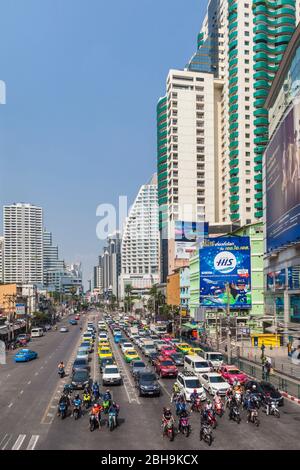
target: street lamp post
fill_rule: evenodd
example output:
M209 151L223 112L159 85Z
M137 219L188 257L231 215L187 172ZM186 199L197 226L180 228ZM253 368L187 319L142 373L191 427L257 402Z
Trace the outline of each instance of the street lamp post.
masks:
M231 338L230 319L230 290L229 283L226 283L227 304L226 314L227 318L227 347L228 363L230 366L231 362Z

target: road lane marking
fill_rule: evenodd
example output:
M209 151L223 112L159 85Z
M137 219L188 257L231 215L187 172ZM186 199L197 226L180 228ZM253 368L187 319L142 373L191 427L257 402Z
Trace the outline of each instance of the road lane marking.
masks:
M5 435L2 439L0 443L0 448L3 442L6 438L8 435L9 434L5 434Z
M10 403L8 406L8 408L11 408L13 404L14 403Z
M20 394L23 394L24 391L22 390L21 389Z
M39 435L32 435L32 437L31 437L28 445L26 449L27 450L34 450L35 447L39 438Z
M27 384L30 385L31 383L31 381L28 381Z
M8 438L5 444L2 448L2 450L6 450L5 449L9 442L12 438L12 435L6 435Z
M39 375L38 374L38 372L35 372L35 376Z
M24 441L26 437L26 434L20 434L17 439L14 445L13 444L12 450L19 450Z

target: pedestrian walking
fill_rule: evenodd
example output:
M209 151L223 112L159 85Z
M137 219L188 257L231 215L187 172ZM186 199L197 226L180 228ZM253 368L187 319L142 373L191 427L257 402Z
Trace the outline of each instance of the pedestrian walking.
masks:
M268 381L269 381L271 366L270 362L267 360L264 365L265 373L265 380Z

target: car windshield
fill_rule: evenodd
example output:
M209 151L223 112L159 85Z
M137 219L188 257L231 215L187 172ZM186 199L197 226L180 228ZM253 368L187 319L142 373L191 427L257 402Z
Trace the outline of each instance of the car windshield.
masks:
M86 365L87 363L88 362L84 359L79 359L74 361L74 366Z
M173 366L174 365L172 361L162 361L161 364L163 366Z
M201 362L195 362L195 368L208 368L209 366L208 362L204 361L199 361Z
M147 349L153 349L153 345L145 345L144 348Z
M209 377L209 381L212 383L223 383L226 381L220 376L211 376L213 377Z
M83 381L88 379L88 373L85 371L79 371L75 372L75 373L73 377L73 380L78 381Z
M118 370L117 367L115 368L105 368L105 369L104 373L107 374L118 374Z
M127 355L136 355L136 352L134 351L127 351Z
M223 359L223 358L222 354L210 354L209 357L212 360L222 361Z
M197 379L190 379L185 381L186 387L187 388L191 388L196 389L201 387L200 384L199 380Z
M81 350L83 351L78 351L77 355L80 356L87 356L88 355L86 349L85 351Z
M143 382L151 382L156 381L156 376L154 374L150 373L148 374L142 374L140 377L140 381Z
M136 368L141 368L145 367L145 363L141 362L137 362L136 364L135 362L133 367Z
M240 374L240 371L237 369L231 369L227 371L229 374L235 374L233 375Z

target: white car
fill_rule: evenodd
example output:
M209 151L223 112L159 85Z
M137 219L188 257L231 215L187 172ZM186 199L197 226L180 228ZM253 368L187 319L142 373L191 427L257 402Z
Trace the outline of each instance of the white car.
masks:
M185 370L181 372L180 372L177 377L176 383L179 387L181 392L183 392L185 397L186 401L191 401L190 395L196 390L201 400L202 401L206 400L206 394L203 387L200 382L198 376L196 375L192 372Z
M121 349L123 353L123 355L125 351L129 349L133 349L133 347L132 343L128 342L124 342L123 344L122 342Z
M122 378L118 368L116 365L107 365L106 367L105 365L102 375L102 382L103 386L108 385L113 385L113 384L117 385L121 385L122 381Z
M221 396L225 396L227 391L230 387L230 385L225 380L222 376L222 375L216 372L211 372L209 373L205 373L201 375L200 376L200 380L203 386L211 395L215 395L218 391Z
M69 331L67 327L62 327L59 329L61 330L59 331L64 333Z
M100 333L98 337L99 342L100 341L103 340L107 340L108 342L108 335L105 333Z

